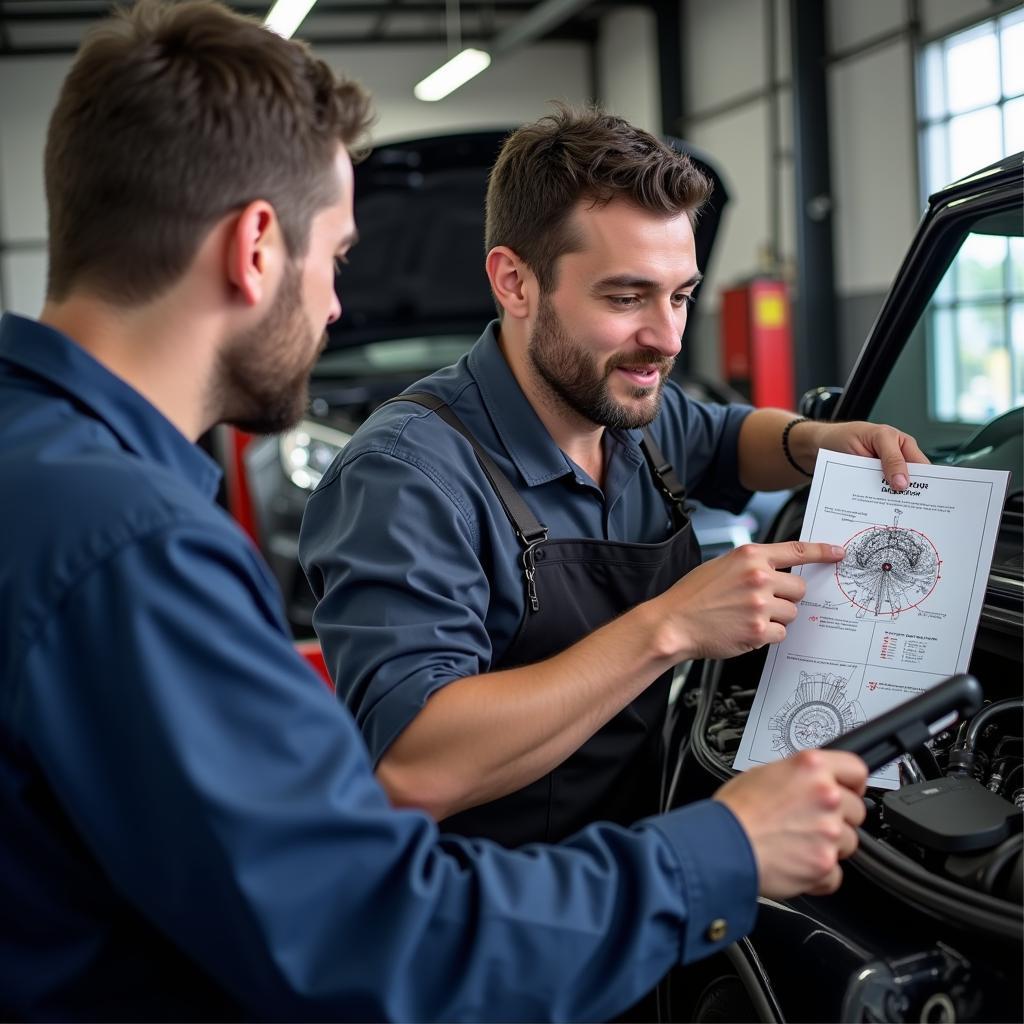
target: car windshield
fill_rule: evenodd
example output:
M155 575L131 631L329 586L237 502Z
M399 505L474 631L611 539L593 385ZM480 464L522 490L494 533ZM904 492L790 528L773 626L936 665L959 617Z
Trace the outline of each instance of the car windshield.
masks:
M972 225L931 297L872 409L871 420L891 423L914 435L932 459L959 461L964 456L987 449L987 466L1019 472L1021 407L1024 403L1024 241L1019 208L988 216ZM986 424L1001 425L1001 429L984 429Z
M314 371L314 378L329 379L356 377L369 377L393 374L414 375L425 374L455 362L465 354L477 339L477 334L452 334L432 336L397 338L371 342L360 345L326 351L321 357Z

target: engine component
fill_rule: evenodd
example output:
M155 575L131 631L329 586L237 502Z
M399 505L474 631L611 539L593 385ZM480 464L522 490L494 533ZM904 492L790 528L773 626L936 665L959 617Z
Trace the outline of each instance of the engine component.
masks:
M886 794L883 799L888 824L904 836L936 851L950 853L980 850L995 846L1020 829L1022 815L1011 803L992 793L973 778L953 776L912 784Z
M909 1021L948 1022L974 1018L980 1000L973 990L970 966L953 950L940 946L932 950L893 961L875 961L866 965L851 981L845 994L841 1021L873 1023Z

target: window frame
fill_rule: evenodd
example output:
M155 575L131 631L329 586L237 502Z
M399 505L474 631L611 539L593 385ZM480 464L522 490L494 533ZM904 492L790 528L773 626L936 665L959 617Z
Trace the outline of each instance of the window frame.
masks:
M1020 92L1007 92L1003 68L1003 33L1006 28L1024 22L1024 7L1016 7L995 14L922 43L916 57L917 102L916 107L919 189L925 201L938 190L928 184L934 173L930 157L930 145L936 133L941 133L944 167L951 167L950 126L954 119L986 110L997 110L1000 126L1000 157L1008 156L1005 109L1007 104L1024 97L1024 85ZM953 276L947 295L933 294L926 315L927 406L929 418L937 424L975 426L985 419L964 419L960 404L965 391L960 385L965 369L965 361L959 349L951 366L942 366L942 377L952 376L954 383L954 419L942 407L939 365L944 358L940 351L939 317L947 313L955 324L965 309L989 310L1000 307L1003 330L1003 346L1007 354L1011 407L1017 398L1016 382L1024 377L1020 363L1024 358L1024 351L1016 351L1013 342L1013 316L1024 304L1024 289L1014 289L1012 247L1008 244L1002 266L1001 291L982 296L963 296L958 279L961 272L954 260L948 272ZM948 52L956 45L991 32L995 36L997 65L998 96L996 100L953 111L949 95ZM935 103L930 93L936 83L930 79L929 65L937 66L941 74L942 103Z

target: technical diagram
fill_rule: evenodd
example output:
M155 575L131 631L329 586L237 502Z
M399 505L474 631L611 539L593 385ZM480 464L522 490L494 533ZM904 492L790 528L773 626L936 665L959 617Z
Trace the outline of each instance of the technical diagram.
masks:
M818 748L865 721L865 715L859 704L848 699L846 693L847 679L831 673L812 674L800 671L798 685L789 701L769 719L768 727L772 737L772 750L780 756L787 756L809 748Z
M768 646L757 692L732 765L741 771L832 740L859 723L932 686L953 673L967 671L985 595L1010 474L971 466L910 463L908 487L896 492L886 481L880 460L822 449L818 455L799 541L844 545L845 555L841 563L796 565L791 572L802 577L807 588L780 642ZM892 763L871 774L870 785L892 790L900 785L898 770Z
M868 615L897 618L900 613L916 607L932 593L940 577L941 560L929 537L919 531L899 525L900 511L896 510L893 526L876 525L857 533L846 542L846 557L835 567L836 582L841 592L857 609L856 616L861 619Z

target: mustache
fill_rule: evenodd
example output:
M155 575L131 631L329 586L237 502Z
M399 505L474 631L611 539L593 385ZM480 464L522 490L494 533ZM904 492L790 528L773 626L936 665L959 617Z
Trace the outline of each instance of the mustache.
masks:
M662 356L642 350L631 353L623 353L612 358L606 365L606 375L617 369L621 369L638 371L652 368L656 369L663 378L670 372L675 362L675 358Z

